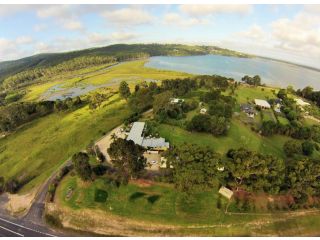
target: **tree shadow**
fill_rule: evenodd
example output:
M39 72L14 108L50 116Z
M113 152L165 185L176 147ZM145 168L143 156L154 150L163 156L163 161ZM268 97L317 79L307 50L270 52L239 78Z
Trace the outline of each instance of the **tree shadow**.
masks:
M147 199L149 203L153 204L160 199L161 196L159 195L151 195L153 196L149 196Z
M133 201L137 199L145 196L147 194L143 192L136 192L132 194L129 198L130 201Z

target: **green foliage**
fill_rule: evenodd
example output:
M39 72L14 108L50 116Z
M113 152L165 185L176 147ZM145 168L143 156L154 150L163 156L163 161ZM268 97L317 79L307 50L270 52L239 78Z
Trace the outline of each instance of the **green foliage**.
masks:
M81 152L74 154L72 157L72 162L74 166L75 170L79 176L83 181L88 181L92 179L91 174L92 174L92 170L90 165L89 162L89 158L87 154L82 152Z
M226 162L226 170L228 173L227 181L229 185L234 186L232 187L242 188L249 191L263 191L275 194L279 192L280 188L283 183L284 177L284 161L271 155L264 155L242 148L236 150L232 149L228 151L227 156L229 158Z
M216 136L222 135L226 134L227 130L227 122L226 118L222 117L205 115L203 114L198 114L200 115L195 115L191 120L191 121L187 123L187 128L189 131L206 132L211 133Z
M117 138L112 142L107 150L112 160L113 165L117 169L119 174L123 176L133 178L137 177L143 171L146 166L146 160L143 156L144 148L136 144L132 140L128 141L121 138Z
M317 161L316 163L310 159L306 158L302 158L295 161L287 167L286 181L291 192L295 198L296 201L300 204L305 203L307 199L306 197L307 195L312 196L320 196L320 184L319 180L320 176L320 166Z
M127 83L128 82L122 81L119 86L119 93L122 98L127 99L128 99L131 94L130 89Z
M95 189L95 193L94 200L95 202L104 203L105 203L108 197L108 192L101 189Z
M314 150L314 144L310 141L304 141L302 144L302 151L304 155L308 156L312 155L312 154Z
M247 75L245 75L241 80L246 83L250 85L259 86L261 85L261 79L259 75L255 75L254 77L251 77Z
M289 140L284 144L283 149L286 155L286 156L291 157L295 155L296 154L301 154L302 152L302 147L299 141L293 140Z
M45 214L45 216L44 217L47 224L53 227L60 228L62 227L62 224L58 216L56 215L49 214Z
M210 149L206 147L201 147L197 145L193 145L185 144L174 150L169 156L168 160L173 166L173 172L175 187L181 191L188 192L193 192L212 188L214 186L221 174L217 169L221 164L221 156Z

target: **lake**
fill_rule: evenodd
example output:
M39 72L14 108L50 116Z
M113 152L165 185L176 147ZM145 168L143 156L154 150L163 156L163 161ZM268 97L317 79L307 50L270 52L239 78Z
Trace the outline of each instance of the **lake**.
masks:
M253 76L254 75L260 75L263 83L270 86L282 87L286 87L291 84L295 89L302 88L306 86L311 86L315 89L320 90L320 72L318 71L287 63L260 58L243 58L214 55L204 55L202 56L185 56L179 57L167 56L151 57L149 61L144 65L148 67L167 70L172 70L196 74L219 75L233 78L239 81L245 75Z

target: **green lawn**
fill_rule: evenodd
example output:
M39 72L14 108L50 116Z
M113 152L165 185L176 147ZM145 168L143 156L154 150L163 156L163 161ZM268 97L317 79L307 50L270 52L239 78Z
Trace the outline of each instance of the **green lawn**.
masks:
M164 184L156 184L150 186L142 187L130 183L126 186L122 185L118 188L102 177L90 184L81 182L76 176L67 175L62 181L58 187L56 193L56 200L58 206L69 207L75 211L83 209L101 210L106 213L105 218L107 222L114 215L134 220L138 220L142 225L140 226L141 236L143 235L143 224L150 225L165 224L165 225L179 228L167 229L166 235L192 236L263 236L272 235L274 236L319 235L319 224L320 216L309 214L298 216L289 216L282 213L273 213L269 215L230 215L223 213L228 200L221 197L221 208L218 208L217 202L219 195L216 187L212 190L190 195L186 198L186 194L176 191L172 185ZM78 227L82 227L82 220L71 218L67 221L76 221ZM91 224L99 226L95 219L91 218ZM67 198L67 193L70 192L70 188L72 192L71 197ZM123 220L123 229L126 225L126 221Z
M241 104L254 101L254 99L261 99L265 100L273 98L275 98L275 96L273 92L272 93L273 88L265 87L256 87L240 86L235 92L235 96L237 100L237 102Z
M218 137L214 137L213 135L205 133L189 132L181 128L174 126L162 124L157 129L162 137L166 138L170 143L174 145L178 145L182 144L186 142L210 147L216 151L222 154L226 153L230 148L236 148L243 147L266 154L271 154L275 155L279 157L284 157L284 154L282 150L282 147L285 141L289 139L288 137L278 135L270 137L263 137L256 133L251 130L250 128L239 121L234 119L231 123L227 136Z
M72 112L62 113L55 113L39 119L25 125L14 133L5 138L0 140L1 151L0 158L0 175L7 179L11 177L21 178L34 177L32 181L25 185L21 192L29 190L37 186L47 179L50 174L73 154L81 150L88 145L90 141L98 138L108 131L121 124L130 113L123 100L120 100L117 95L112 97L99 109L92 111L86 106Z

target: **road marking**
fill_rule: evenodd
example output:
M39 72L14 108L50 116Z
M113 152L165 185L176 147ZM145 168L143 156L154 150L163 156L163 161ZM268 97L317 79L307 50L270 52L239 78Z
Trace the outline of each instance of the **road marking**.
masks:
M22 225L18 224L15 223L2 218L0 218L0 220L1 220L8 223L12 224L16 226L18 226L25 229L35 232L49 236L53 237L57 237L56 236L46 233L44 233L40 231L29 228Z
M4 229L5 230L15 234L19 236L23 237L25 236L21 234L6 228L2 226L0 226L0 228Z

